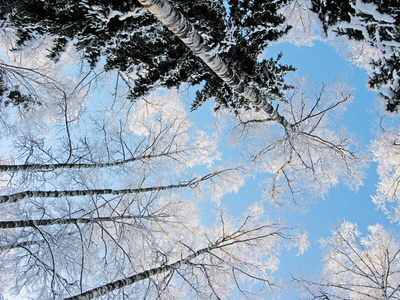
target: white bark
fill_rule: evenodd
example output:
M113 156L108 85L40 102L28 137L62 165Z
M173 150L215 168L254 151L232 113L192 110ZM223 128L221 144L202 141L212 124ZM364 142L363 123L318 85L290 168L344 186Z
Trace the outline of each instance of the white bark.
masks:
M152 276L174 270L185 264L187 264L192 260L197 257L205 253L207 253L216 248L218 248L218 244L212 246L201 249L186 257L171 264L151 269L134 275L127 278L115 281L104 285L83 293L82 294L67 298L64 300L81 300L92 299L109 293L113 291L146 279Z
M218 54L207 51L202 38L189 21L166 0L139 0L139 2L157 18L171 31L177 36L204 62L209 66L211 70L223 80L228 86L248 100L257 108L265 111L272 120L277 122L290 132L293 131L293 126L281 115L278 112L267 99L262 98L258 92L253 88L249 86L238 77L234 72L222 59Z
M64 218L56 219L48 219L26 220L20 220L0 221L0 229L15 228L33 227L40 226L59 225L78 224L82 224L104 222L111 222L127 220L134 219L151 219L151 217L138 215L136 216L122 216L106 217L84 218L74 218L62 219Z
M165 190L176 189L194 186L199 183L207 180L222 172L217 172L212 174L209 174L201 178L191 180L186 183L182 183L174 185L159 186L153 187L148 187L129 189L99 189L77 190L46 191L25 191L8 195L0 196L0 203L13 203L28 197L48 198L71 197L93 195L115 195L134 194Z
M46 164L32 164L10 165L0 165L0 172L9 172L32 171L42 171L46 170L67 169L77 169L100 168L120 166L128 163L137 161L148 160L161 157L166 157L170 155L184 153L185 149L180 151L174 151L151 155L147 155L132 157L128 159L112 161L113 162L97 163L68 163Z

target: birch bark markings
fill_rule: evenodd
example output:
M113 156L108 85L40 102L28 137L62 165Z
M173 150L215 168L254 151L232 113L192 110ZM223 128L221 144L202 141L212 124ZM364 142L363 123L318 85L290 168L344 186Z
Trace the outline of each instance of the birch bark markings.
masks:
M187 150L183 150L179 151L168 152L160 154L150 155L146 155L134 157L127 159L110 162L102 163L70 163L48 164L32 164L10 165L0 165L0 172L7 172L30 171L41 171L45 170L68 169L76 169L99 168L112 167L117 166L121 166L132 162L163 157L167 157L174 154L179 154Z
M205 63L209 66L211 70L225 82L228 86L248 100L257 108L265 111L272 120L282 125L286 130L290 132L294 130L293 125L288 122L266 99L262 99L259 93L253 88L245 84L222 59L218 54L207 51L200 34L195 29L193 25L177 10L166 0L138 0L142 5L159 20L171 31L177 36Z
M115 290L120 289L124 287L149 278L152 276L170 271L173 271L183 265L188 263L195 258L216 248L218 248L219 244L217 244L199 250L188 256L174 263L167 265L147 270L129 277L109 283L91 290L85 292L81 294L71 297L63 299L66 300L81 300L92 299L109 293Z
M127 220L138 219L151 219L151 217L143 216L137 215L139 216L124 216L106 217L84 218L55 219L44 219L30 220L4 221L0 221L0 229L17 228L32 227L41 226L58 225L81 224L95 223L104 222L111 222Z
M191 264L193 260L202 255L207 253L211 253L215 250L220 249L226 249L221 251L228 254L230 249L238 248L237 244L244 244L248 245L253 244L254 241L261 240L276 236L285 239L290 238L283 232L291 228L276 227L277 224L262 225L256 228L246 228L246 224L247 220L235 231L225 236L222 236L207 246L196 251L190 250L193 253L183 258L172 263L149 269L126 278L114 281L72 297L66 298L63 300L84 300L102 296L114 291L133 284L159 274L177 270L184 265L196 265L195 263ZM216 254L213 258L229 266L229 268L235 269L237 268L226 262ZM242 273L253 280L265 281L263 279L255 277L248 273L244 272ZM211 259L210 264L214 266ZM240 272L240 267L236 269ZM268 233L264 231L268 229ZM247 263L243 261L240 263Z
M198 179L191 180L186 183L182 183L174 185L170 185L153 187L149 187L129 189L121 189L117 190L113 189L98 189L76 190L52 191L25 191L8 195L0 196L0 204L5 203L13 203L28 197L48 198L71 197L79 196L96 195L115 195L134 194L157 191L176 189L194 186L199 183L207 180L221 172L210 174Z

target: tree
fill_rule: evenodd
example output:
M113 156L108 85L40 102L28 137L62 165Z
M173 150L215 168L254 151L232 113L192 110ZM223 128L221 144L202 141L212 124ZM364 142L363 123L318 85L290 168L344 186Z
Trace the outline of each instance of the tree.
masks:
M187 296L192 294L198 297L212 297L221 298L229 295L229 284L236 284L243 296L251 295L250 291L244 290L240 283L240 278L246 277L250 279L259 281L268 288L271 283L267 277L264 268L271 268L271 265L263 265L256 260L264 256L271 258L274 240L294 238L284 234L286 229L277 224L268 224L254 228L253 218L258 218L254 215L248 216L244 222L235 230L221 214L222 229L217 235L208 241L208 246L197 250L188 248L189 255L182 257L175 262L155 268L133 275L128 278L110 283L68 299L87 299L108 293L112 290L131 285L158 274L169 273L169 285L174 285L174 274L179 274L189 286L189 291L185 291ZM252 260L241 255L251 249L255 256ZM215 273L211 268L216 267L220 272ZM170 288L165 285L165 289Z
M4 283L17 279L17 285L5 285L29 294L33 298L64 297L73 296L72 299L90 299L95 296L106 295L110 298L127 297L131 298L156 297L208 297L224 298L229 296L236 287L245 296L261 291L269 294L274 286L273 278L268 274L276 268L278 254L280 247L296 245L303 248L304 239L290 228L279 222L269 221L264 218L262 210L259 205L251 208L240 221L221 213L219 223L213 228L203 228L200 224L195 203L183 199L175 193L165 197L154 196L132 202L124 216L118 216L123 206L113 208L99 207L93 214L86 213L84 218L68 218L19 222L8 221L6 225L17 225L21 228L8 229L4 237L9 243L2 248L3 271L8 270L8 276L2 278ZM96 214L104 215L108 212L114 216L99 218ZM252 287L254 279L258 283Z
M288 42L295 45L300 46L312 46L315 40L321 39L319 32L317 34L318 26L315 19L314 13L310 9L310 5L311 3L307 0L293 0L291 1L286 1L286 4L281 8L282 13L285 18L285 23L290 28L286 34L279 38L278 42Z
M193 107L196 108L209 98L215 98L218 106L234 108L249 107L248 101L235 93L212 72L175 36L150 15L146 14L137 1L112 2L99 0L81 1L62 1L53 2L43 1L26 2L21 0L12 4L4 3L2 7L4 26L14 28L18 36L17 46L21 47L36 34L42 35L47 34L55 38L50 56L57 58L69 41L73 40L77 49L81 49L93 66L103 54L107 58L105 69L117 69L131 75L135 80L131 95L132 99L137 99L157 87L177 87L183 83L195 85L205 82L204 86L197 96ZM280 2L251 1L228 1L228 6L224 6L223 1L197 1L195 5L190 1L180 0L173 3L180 10L199 33L208 51L218 53L238 75L241 81L257 85L258 93L263 94L270 100L281 98L283 92L287 87L283 81L284 75L294 69L289 66L283 66L278 63L279 58L257 62L257 56L270 42L275 40L286 32L287 28L282 27L283 18L278 12ZM21 18L22 14L30 18Z
M373 160L378 164L377 168L377 172L379 176L379 181L377 187L377 192L373 199L378 208L384 211L390 219L396 222L400 221L399 201L400 199L399 189L400 177L399 169L400 149L398 128L392 124L389 123L387 119L382 117L380 123L380 127L376 134L376 138L372 143Z
M361 234L358 230L356 224L345 221L337 228L332 233L332 238L321 239L321 245L325 249L324 260L324 268L319 281L316 282L307 280L303 281L300 280L300 284L308 291L312 299L399 299L400 295L400 250L399 237L394 233L385 229L382 225L378 224L369 227L370 235L361 238Z
M245 170L251 174L255 171L265 174L263 199L279 206L288 204L303 209L308 203L326 195L329 189L340 181L346 184L352 189L356 189L362 184L366 162L365 155L355 137L342 126L341 118L347 106L352 100L352 89L344 82L338 79L326 83L318 84L310 82L305 78L294 78L290 83L295 87L286 93L286 103L282 103L279 107L281 112L297 130L288 135L279 128L261 113L252 111L242 111L236 120L222 113L219 117L218 127L227 130L231 129L228 146L233 147L239 152L238 161L245 159Z
M8 195L0 196L0 204L5 203L14 203L24 199L32 197L37 198L48 198L71 197L87 196L106 195L117 195L132 194L163 191L164 190L177 189L194 186L205 180L207 180L213 177L218 174L218 172L214 174L208 174L201 178L195 178L188 181L188 182L163 186L149 187L130 188L124 189L88 189L88 188L80 190L64 190L44 191L40 190L32 191L25 191Z
M386 93L381 93L381 98L386 107L386 110L390 112L398 112L398 107L400 103L400 84L399 80L400 74L399 56L400 42L400 30L399 26L400 18L399 4L397 0L391 1L339 1L335 1L313 0L311 10L317 14L322 23L324 31L328 34L332 33L341 36L346 36L351 39L363 41L379 49L381 53L381 58L371 61L374 71L368 82L371 89L378 90L387 87L388 89Z
M60 144L73 152L68 156L73 163L45 164L4 166L4 171L10 174L7 190L17 190L24 186L31 186L32 192L22 193L17 203L2 202L1 236L2 268L8 276L1 281L16 293L28 294L33 298L65 297L81 293L105 282L126 277L133 272L140 272L149 267L155 268L161 264L163 257L173 260L186 254L196 247L195 241L208 242L199 223L196 206L188 200L189 193L179 192L180 188L202 189L205 181L215 181L225 170L192 182L187 171L191 166L210 162L214 159L209 156L212 145L205 134L200 134L200 140L193 139L193 133L190 129L191 124L172 97L168 99L154 97L128 105L135 118L130 118L131 124L121 119L117 122L101 122L95 117L103 132L105 143L103 149L98 134L90 134L91 126L84 127L89 131L87 139L80 139L72 126L69 131L72 147L64 143ZM91 190L91 188L110 185L108 177L113 177L111 184L119 186L136 184L140 187L148 182L159 182L171 181L176 177L188 180L175 187L160 186L155 188L124 189L117 193L115 189ZM48 154L59 152L54 149L33 148L20 160L29 162L30 158L59 161L58 157ZM123 156L124 150L129 157L137 153L142 154L141 159L122 161L115 158ZM163 293L158 287L163 282L157 282L150 291L143 287L138 293ZM14 183L21 174L32 173L42 177L24 177L23 185ZM55 192L41 193L37 186L56 186ZM60 191L61 186L80 186L80 191ZM89 163L71 168L76 160L89 160ZM206 293L211 289L200 286L194 293ZM213 267L203 266L199 272L213 272ZM114 107L121 115L130 116L120 107ZM86 147L75 147L80 140L86 140ZM111 128L116 125L119 130L113 135ZM95 136L96 145L90 141L89 136ZM114 159L114 163L95 163ZM116 118L119 114L110 114L111 118ZM140 137L135 145L135 135ZM49 195L52 199L40 198ZM98 115L105 115L101 109ZM59 145L50 143L53 148ZM237 181L239 174L234 174ZM104 126L110 123L114 126ZM47 175L56 172L60 174ZM99 278L105 281L95 281Z
M238 93L253 104L256 109L263 109L269 116L272 120L278 122L289 131L293 129L286 119L278 113L268 101L267 95L259 94L258 90L241 81L241 80L226 64L219 55L207 50L200 35L196 31L193 25L177 10L167 1L139 1L145 7L165 25L169 29L176 35L200 58L209 66L212 71L228 85L233 91ZM270 90L267 94L271 93L271 86L267 77L264 83Z
M263 109L267 114L267 118L263 120L256 120L260 123L275 121L283 126L285 130L284 137L277 143L272 142L255 157L261 156L272 149L272 153L276 150L282 152L273 159L268 161L264 169L271 169L271 160L281 165L272 172L277 173L271 182L270 194L276 203L281 204L287 201L285 194L291 194L294 203L296 203L294 195L304 193L305 189L315 190L322 197L329 187L336 183L344 168L344 173L350 177L349 184L355 188L361 184L362 170L357 166L358 158L345 138L338 136L331 142L333 132L325 128L323 120L327 112L350 99L351 95L339 87L337 98L330 104L325 106L322 99L326 88L330 85L323 86L319 92L314 92L315 104L305 103L309 101L304 95L298 104L294 95L302 93L301 89L294 92L291 97L288 91L289 107L284 109L285 115L290 116L292 120L282 116L261 95L257 95L257 91L247 87L239 80L218 55L206 51L200 36L189 22L167 1L139 1L167 27L173 32L222 79L234 90L241 93L247 99L255 104L255 110ZM280 179L285 182L284 185L279 184Z

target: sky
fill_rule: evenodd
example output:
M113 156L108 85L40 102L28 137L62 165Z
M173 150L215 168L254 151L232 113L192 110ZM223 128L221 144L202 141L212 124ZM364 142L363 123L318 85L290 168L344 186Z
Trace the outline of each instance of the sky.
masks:
M376 209L371 198L376 192L376 184L378 179L375 162L370 162L363 185L356 191L350 190L341 184L331 189L325 199L319 199L309 206L307 211L289 210L283 210L279 213L286 219L288 224L292 226L299 226L307 232L310 244L309 249L302 255L296 257L297 249L281 252L279 270L272 276L287 278L288 273L317 274L323 259L323 253L317 240L331 236L332 230L344 220L356 223L363 234L367 234L368 225L382 224L386 227L398 232L397 226L390 223L382 211ZM361 139L364 149L369 146L376 128L377 114L382 108L377 99L377 93L366 89L368 75L366 71L356 66L338 54L333 47L321 41L316 41L313 46L297 46L287 43L276 44L267 49L266 57L275 57L278 53L283 52L282 63L294 65L297 69L296 74L308 77L311 81L319 83L328 82L335 78L345 78L350 86L354 88L354 97L344 114L343 125ZM263 179L261 174L254 179L249 178L237 194L226 195L221 201L221 205L234 215L239 216L250 203L261 198L263 188L259 184ZM188 116L200 127L212 120L211 111L213 104L209 103ZM286 289L279 299L286 300L301 298L296 288ZM202 217L206 223L210 222L210 213L205 212ZM209 203L202 203L202 207L205 211L211 207Z
M377 180L376 167L375 163L370 163L363 186L356 192L349 189L341 184L331 189L325 199L318 199L315 203L308 206L308 212L282 210L281 214L290 226L299 226L307 232L309 237L310 247L303 255L296 256L297 250L283 251L280 257L281 262L279 270L272 275L277 278L287 276L289 272L295 273L300 270L304 274L316 274L321 265L322 257L322 252L317 241L321 238L330 236L333 228L337 226L344 220L357 223L361 232L365 234L368 226L380 223L393 230L399 232L397 226L390 223L381 211L377 211L370 197L375 194ZM306 76L311 80L319 83L328 82L335 77L345 78L350 85L355 88L353 101L349 106L343 117L345 127L362 139L364 147L368 147L374 137L373 132L376 120L376 113L381 108L377 100L376 93L368 90L366 86L368 76L366 72L343 58L330 46L320 41L316 41L312 47L307 46L297 47L293 45L280 43L269 47L266 52L266 57L276 57L278 53L283 52L284 56L280 62L294 65L297 69L296 75ZM247 206L261 198L263 188L259 184L262 180L262 174L254 178L248 178L245 185L235 194L226 195L221 202L221 206L225 207L232 215L237 216L241 214ZM211 101L198 110L189 114L189 118L195 122L198 127L203 128L207 127L208 122L213 123L212 106ZM203 222L212 223L212 216L208 211L214 206L208 202L200 203L203 210ZM297 289L286 289L279 299L288 300L298 298ZM189 96L193 99L193 95Z
M375 194L377 178L375 163L371 163L366 175L363 186L356 192L352 191L340 184L331 190L325 199L309 206L309 211L303 214L294 212L289 212L286 217L289 223L300 223L309 234L310 249L303 255L295 257L293 252L281 255L281 266L279 274L287 271L294 272L299 269L304 273L316 274L318 268L322 259L322 251L316 241L321 238L330 236L332 229L339 225L340 221L344 220L357 223L361 232L366 234L368 226L380 223L397 231L397 227L392 225L382 212L377 210L370 197ZM327 82L335 76L347 78L349 84L355 88L355 96L344 115L343 119L348 130L355 133L363 141L364 147L368 147L374 137L373 132L376 120L376 110L381 108L377 100L376 93L368 90L366 86L368 76L366 72L343 58L330 46L318 41L311 47L306 46L298 47L288 44L279 44L267 50L267 56L273 56L281 50L284 54L282 62L296 65L298 75L308 76L310 80L317 82ZM297 295L297 291L291 290L282 295L281 299L288 300Z

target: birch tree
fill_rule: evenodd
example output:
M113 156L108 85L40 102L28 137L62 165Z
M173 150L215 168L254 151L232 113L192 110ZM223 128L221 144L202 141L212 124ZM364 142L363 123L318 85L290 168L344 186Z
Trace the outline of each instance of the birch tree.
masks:
M358 229L356 224L345 221L337 228L332 233L332 237L321 240L321 245L325 250L323 271L320 277L320 281L306 281L301 283L309 293L311 299L341 299L345 298L356 299L399 299L400 296L399 273L400 262L399 239L398 235L378 224L369 227L369 234L363 237Z
M279 123L288 130L291 131L292 127L290 123L274 109L268 98L263 97L258 90L241 81L239 76L235 74L233 70L225 63L219 55L207 50L206 46L203 42L199 33L197 33L193 25L177 10L167 1L139 1L145 7L165 25L169 29L183 41L193 52L197 56L206 63L209 68L229 86L233 91L238 93L253 104L255 108L264 110L271 119ZM265 82L267 90L272 88Z
M273 203L278 206L287 205L304 209L310 201L315 201L320 197L324 197L331 187L341 182L354 189L361 185L366 164L366 154L362 151L357 139L342 126L340 121L348 103L352 101L352 89L344 82L337 79L330 82L319 84L310 82L305 78L297 77L291 83L295 88L287 93L285 98L287 102L280 105L280 110L297 129L289 135L275 125L261 113L250 111L242 111L237 120L223 114L217 114L218 121L217 126L224 131L230 131L229 139L227 144L238 151L238 160L244 159L248 161L246 170L251 174L255 171L264 175L265 179L263 183L265 201Z
M76 1L68 1L68 5L62 5L62 0L57 7L47 2L35 2L38 9L34 9L22 1L12 6L4 4L4 26L16 29L18 34L17 45L22 48L33 38L32 32L42 35L48 34L54 37L54 45L50 55L57 57L63 52L64 46L73 40L77 49L83 50L86 59L94 66L102 55L106 58L106 69L118 69L134 79L135 83L131 91L131 99L138 99L157 87L177 87L184 83L195 85L205 81L204 87L198 91L193 107L196 108L210 98L216 99L217 107L229 107L234 110L243 107L249 107L248 101L239 94L245 90L239 86L239 93L234 92L190 50L173 34L143 9L138 2L123 1L119 4L95 0L83 3ZM282 25L283 17L277 12L282 3L257 1L253 2L229 1L226 6L220 1L198 1L193 5L192 1L180 0L173 3L181 11L202 37L204 50L220 55L237 74L236 85L240 80L251 86L253 101L257 93L270 100L280 99L284 90L288 88L284 83L284 75L294 69L290 66L280 65L277 58L257 62L257 57L268 44L283 35L288 29ZM273 109L263 100L263 106L267 105L271 113ZM114 43L116 35L122 43ZM29 15L31 18L20 18L19 15ZM71 15L70 11L74 11L80 16ZM29 26L31 31L24 30L24 26ZM65 23L70 24L65 31Z
M213 227L206 228L201 225L196 204L176 193L151 193L116 197L85 210L74 207L73 202L55 205L57 211L38 202L19 209L9 205L3 216L9 220L0 222L2 266L2 288L6 295L14 294L29 295L32 299L53 297L60 298L71 297L75 299L105 295L109 298L173 297L226 298L236 290L246 296L259 295L270 295L280 285L274 281L270 273L277 268L277 254L286 247L298 246L301 252L307 247L306 238L280 221L266 217L261 205L254 205L238 220L221 213L217 224ZM40 217L29 219L22 219L23 214Z

